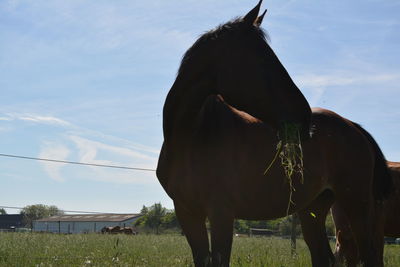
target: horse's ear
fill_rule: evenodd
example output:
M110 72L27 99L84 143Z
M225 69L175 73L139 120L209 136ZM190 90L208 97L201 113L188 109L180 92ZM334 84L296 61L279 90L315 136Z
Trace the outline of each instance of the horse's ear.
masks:
M260 16L254 21L254 25L258 27L260 27L260 25L261 25L265 15L267 11L267 9L266 9L261 16Z
M246 24L251 25L255 24L256 20L257 20L258 14L260 10L260 5L261 7L262 0L260 0L258 4L248 13L244 16L243 20Z

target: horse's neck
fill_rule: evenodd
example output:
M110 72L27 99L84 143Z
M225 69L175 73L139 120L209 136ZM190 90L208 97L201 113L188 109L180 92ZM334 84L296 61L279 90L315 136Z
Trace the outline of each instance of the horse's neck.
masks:
M206 80L195 82L191 84L185 83L178 77L167 96L164 107L163 114L163 119L164 137L167 141L173 134L174 137L185 138L192 129L196 118L205 100L212 92L210 83Z

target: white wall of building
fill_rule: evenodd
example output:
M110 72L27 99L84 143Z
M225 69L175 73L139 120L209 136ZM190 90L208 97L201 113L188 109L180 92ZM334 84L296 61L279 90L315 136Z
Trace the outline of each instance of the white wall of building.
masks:
M119 222L91 222L73 221L69 222L63 221L57 222L59 221L37 221L33 222L33 231L38 232L64 233L68 234L69 233L86 233L101 232L102 227L111 227L115 226L126 227L132 227L134 222L139 218L137 217L132 219Z

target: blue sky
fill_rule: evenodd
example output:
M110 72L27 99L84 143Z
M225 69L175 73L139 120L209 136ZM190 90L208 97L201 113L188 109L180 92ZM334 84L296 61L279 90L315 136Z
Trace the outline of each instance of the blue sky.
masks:
M155 168L162 140L161 113L164 99L174 79L182 55L200 34L236 16L245 15L258 1L221 0L119 1L90 1L2 0L0 6L0 153L74 161L148 168ZM376 138L388 160L400 161L400 111L399 107L400 85L400 0L315 1L307 0L269 0L262 3L268 12L263 24L271 38L270 44L311 105L328 108L363 125ZM172 203L163 191L153 173L40 162L0 157L0 205L21 206L39 203L58 206L62 209L113 212L139 212L142 205L150 205L158 201L172 209Z

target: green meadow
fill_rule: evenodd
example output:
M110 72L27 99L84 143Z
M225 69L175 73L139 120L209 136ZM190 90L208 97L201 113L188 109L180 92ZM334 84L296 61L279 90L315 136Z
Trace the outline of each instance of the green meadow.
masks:
M184 237L179 235L139 235L135 236L90 234L74 235L43 234L29 233L0 233L0 266L136 266L152 266L156 267L169 266L192 266L191 252ZM276 237L234 237L231 266L242 266L255 267L259 266L286 267L292 266L294 267L311 266L309 252L303 240L299 239L295 256L291 256L290 244L289 240ZM391 245L385 247L385 266L400 267L400 245Z

